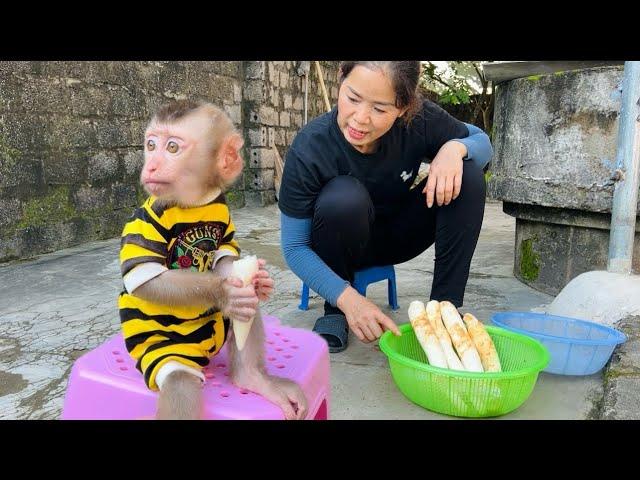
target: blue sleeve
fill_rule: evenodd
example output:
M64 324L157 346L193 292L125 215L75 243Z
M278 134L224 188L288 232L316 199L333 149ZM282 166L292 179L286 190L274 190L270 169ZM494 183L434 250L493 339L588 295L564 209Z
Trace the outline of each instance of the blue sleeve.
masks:
M311 248L312 218L297 219L280 212L281 218L281 247L284 258L291 270L308 285L310 289L316 292L332 305L336 307L337 299L350 283L338 276Z
M468 153L464 160L472 160L483 169L489 162L493 155L493 149L488 136L483 130L474 125L465 123L469 132L469 136L464 138L459 138L455 140L465 145Z

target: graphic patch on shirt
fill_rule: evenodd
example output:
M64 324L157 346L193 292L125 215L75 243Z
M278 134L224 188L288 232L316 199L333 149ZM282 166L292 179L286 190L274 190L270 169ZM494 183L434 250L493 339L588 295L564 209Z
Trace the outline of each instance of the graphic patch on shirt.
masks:
M408 173L405 171L403 171L400 175L400 176L403 180L405 182L410 179L413 173L413 170L412 170Z
M172 246L167 257L167 266L171 269L189 269L193 271L203 272L211 269L216 251L218 249L224 230L224 225L216 222L214 223L200 224L195 226L189 227L179 234Z

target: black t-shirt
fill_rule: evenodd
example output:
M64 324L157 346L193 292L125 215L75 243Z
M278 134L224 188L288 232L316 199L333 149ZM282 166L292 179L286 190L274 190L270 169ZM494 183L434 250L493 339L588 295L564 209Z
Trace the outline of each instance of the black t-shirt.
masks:
M454 138L468 137L468 129L464 123L456 119L433 102L425 100L422 108L407 126L398 119L387 133L381 137L377 152L367 154L360 153L346 140L337 123L337 108L314 119L299 131L287 153L279 195L279 208L286 215L295 218L312 218L317 196L325 184L338 175L350 175L361 181L368 190L377 214L388 214L400 207L411 198L410 188L423 161L430 162L444 143Z

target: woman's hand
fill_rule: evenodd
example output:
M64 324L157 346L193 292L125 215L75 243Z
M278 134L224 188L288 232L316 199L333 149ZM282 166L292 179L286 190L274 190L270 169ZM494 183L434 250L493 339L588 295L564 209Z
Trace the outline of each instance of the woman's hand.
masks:
M453 141L449 141L442 146L433 160L430 165L428 180L422 193L426 193L426 201L428 208L431 208L434 202L434 196L438 206L447 205L458 197L461 189L463 169L463 157L468 153L465 145L459 142Z
M387 316L373 303L361 295L353 287L348 287L338 298L337 305L345 315L350 328L361 341L368 343L375 340L381 336L385 330L390 330L397 336L402 335L394 322Z

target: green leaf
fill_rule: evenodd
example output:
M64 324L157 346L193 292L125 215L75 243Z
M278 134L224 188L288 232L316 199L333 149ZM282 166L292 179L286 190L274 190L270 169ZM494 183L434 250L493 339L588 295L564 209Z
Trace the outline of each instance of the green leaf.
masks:
M177 252L179 256L181 256L185 255L185 254L181 247L179 245L177 248Z

